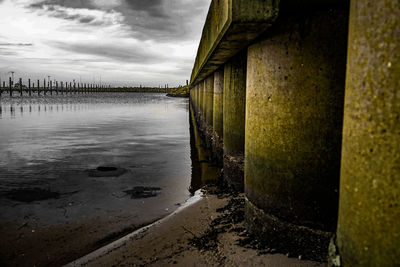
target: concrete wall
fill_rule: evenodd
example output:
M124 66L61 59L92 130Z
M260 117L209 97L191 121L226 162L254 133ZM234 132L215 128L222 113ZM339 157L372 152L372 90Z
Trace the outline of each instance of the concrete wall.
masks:
M337 241L343 266L399 266L400 262L400 107L400 2L395 0L369 1L357 1L351 2L346 90L344 116L342 161L338 231Z
M400 228L397 224L400 219L400 44L400 2L396 0L351 0L351 13L348 1L340 0L319 1L311 0L298 1L292 0L270 1L244 0L219 1L213 0L205 25L191 81L196 92L192 104L208 143L212 143L214 159L223 158L224 179L239 191L245 189L246 201L246 227L271 246L317 260L326 261L330 239L330 264L348 266L397 266L400 256Z

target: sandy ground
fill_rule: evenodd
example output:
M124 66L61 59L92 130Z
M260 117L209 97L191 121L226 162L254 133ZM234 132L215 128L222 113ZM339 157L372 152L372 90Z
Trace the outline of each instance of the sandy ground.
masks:
M234 229L243 229L243 221L229 225L229 227L220 224L215 226L215 222L231 212L224 209L234 196L221 196L205 193L200 200L186 208L165 218L161 221L139 231L127 238L115 242L114 246L105 248L69 264L69 266L194 266L325 266L326 263L313 262L289 257L283 254L265 252L238 244L242 233ZM215 236L211 237L204 233L210 233L214 228L223 229Z

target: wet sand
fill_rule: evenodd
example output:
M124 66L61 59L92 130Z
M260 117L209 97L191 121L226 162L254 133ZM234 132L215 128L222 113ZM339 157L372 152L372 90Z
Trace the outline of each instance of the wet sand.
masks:
M127 239L120 241L116 249L103 249L96 253L71 263L67 266L325 266L325 263L310 261L289 257L283 254L259 250L241 245L239 240L243 240L243 234L232 229L242 229L243 221L227 227L215 236L209 238L210 228L216 227L215 222L217 218L228 216L230 212L223 208L232 200L232 196L221 196L205 193L201 200L177 213L171 215L161 221L141 231ZM225 228L220 225L218 229Z
M161 187L154 191L145 191L146 187L132 187L135 191L134 196L129 188L131 173L127 172L119 177L89 177L86 172L82 172L69 179L69 187L60 179L52 185L54 192L61 192L58 197L54 197L44 200L28 202L20 202L8 199L4 196L0 199L2 211L0 225L0 235L2 239L0 243L0 266L61 266L117 239L124 235L165 216L178 207L177 198L172 196L176 192L163 192ZM180 201L184 202L185 196L179 196ZM52 197L56 194L47 194Z

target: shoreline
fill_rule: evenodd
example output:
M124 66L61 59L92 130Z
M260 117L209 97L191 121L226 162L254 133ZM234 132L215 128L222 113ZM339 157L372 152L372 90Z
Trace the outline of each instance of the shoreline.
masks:
M176 210L170 214L151 223L143 227L139 228L128 234L98 249L63 266L66 266L64 267L84 266L94 261L102 256L110 253L113 251L118 249L123 246L128 242L132 240L137 239L144 235L148 231L157 225L162 223L170 217L180 213L180 212L201 200L203 196L201 189L196 191L194 195L188 199Z
M171 265L180 266L258 266L262 265L269 266L325 266L327 262L318 262L300 259L270 250L256 249L241 241L246 240L246 231L242 229L243 221L234 219L230 224L222 218L235 217L235 207L231 207L233 202L244 198L242 194L238 195L215 193L212 189L203 191L202 195L194 202L182 207L177 211L112 243L66 265L64 267L87 266L167 266Z

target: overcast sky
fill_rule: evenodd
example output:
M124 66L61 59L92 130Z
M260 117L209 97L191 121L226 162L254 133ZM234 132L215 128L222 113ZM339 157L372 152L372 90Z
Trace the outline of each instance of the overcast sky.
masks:
M117 85L137 85L158 86L167 83L171 86L182 84L190 77L202 29L211 0L0 0L0 76L2 80L10 75L10 71L15 71L15 77L42 79L49 75L58 80L75 80L85 82L99 82L101 76L102 82Z

